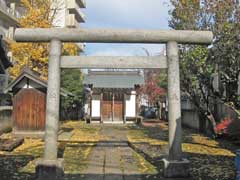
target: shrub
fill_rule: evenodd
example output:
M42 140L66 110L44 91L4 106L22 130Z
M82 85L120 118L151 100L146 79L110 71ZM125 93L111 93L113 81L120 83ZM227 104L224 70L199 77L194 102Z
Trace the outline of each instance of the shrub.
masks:
M221 123L219 123L216 127L215 132L219 135L229 135L229 127L232 122L233 122L232 120L228 118L224 118Z

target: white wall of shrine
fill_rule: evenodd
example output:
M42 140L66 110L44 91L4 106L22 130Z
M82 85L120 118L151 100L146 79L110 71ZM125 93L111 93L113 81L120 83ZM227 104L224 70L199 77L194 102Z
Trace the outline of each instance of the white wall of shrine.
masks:
M101 112L100 111L100 104L101 104L100 100L92 100L92 117L100 117Z
M101 99L100 101L101 97L100 95L93 95L92 99L93 99L91 103L92 111L92 112L91 116L94 117L100 117L101 115L101 106L100 108L101 104Z
M133 91L132 90L131 95L127 96L126 101L126 105L125 109L126 107L125 112L126 112L125 115L127 117L135 117L136 115L136 93L137 92Z

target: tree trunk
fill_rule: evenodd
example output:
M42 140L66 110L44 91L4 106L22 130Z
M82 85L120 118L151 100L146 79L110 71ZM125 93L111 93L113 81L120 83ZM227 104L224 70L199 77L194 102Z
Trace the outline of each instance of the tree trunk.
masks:
M209 108L207 110L200 105L194 95L191 99L192 101L196 107L198 111L200 122L200 131L201 131L208 134L208 133L207 129L204 128L209 128L206 125L206 121L210 122L211 128L210 126L211 136L216 136L216 121L213 115L213 114Z
M200 127L200 132L201 132L205 133L211 136L212 137L216 137L216 121L212 113L208 110L207 112L205 111L200 107L198 108L202 110L199 110ZM210 124L210 127L206 125L207 120Z
M208 110L208 114L207 117L210 122L211 122L213 135L216 136L217 132L216 131L216 124L217 126L216 121L213 115L210 110Z
M159 101L159 105L158 114L159 117L158 118L160 121L162 118L162 105L161 101Z

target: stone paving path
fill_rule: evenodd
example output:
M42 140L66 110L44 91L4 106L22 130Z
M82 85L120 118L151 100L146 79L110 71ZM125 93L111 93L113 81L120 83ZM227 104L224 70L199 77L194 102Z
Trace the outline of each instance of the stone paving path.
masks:
M93 150L91 154L88 162L88 166L84 173L85 180L141 180L141 174L138 169L137 164L133 156L134 151L128 146L126 134L126 130L124 126L112 127L115 125L108 125L101 129L100 133L106 140L99 142Z

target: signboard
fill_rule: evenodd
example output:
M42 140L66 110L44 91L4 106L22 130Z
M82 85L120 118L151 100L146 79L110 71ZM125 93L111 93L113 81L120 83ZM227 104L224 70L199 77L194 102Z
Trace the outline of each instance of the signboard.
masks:
M4 91L3 90L7 87L8 83L8 76L5 74L0 74L0 93Z

